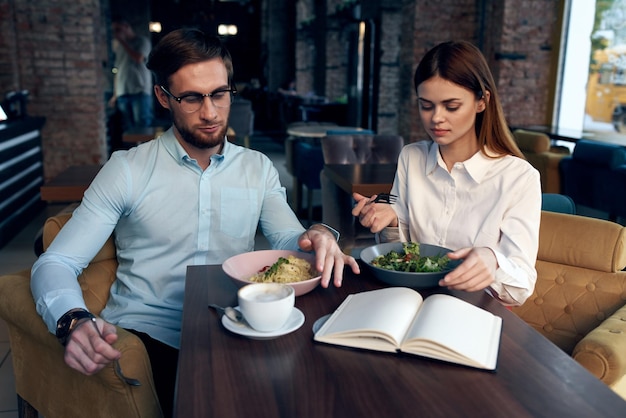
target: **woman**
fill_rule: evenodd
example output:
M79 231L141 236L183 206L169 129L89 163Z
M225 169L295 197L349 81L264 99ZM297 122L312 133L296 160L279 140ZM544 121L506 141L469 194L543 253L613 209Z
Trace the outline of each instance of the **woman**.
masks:
M455 250L447 255L452 259L463 259L462 263L439 282L441 286L459 290L472 291L485 290L506 305L520 305L532 294L536 278L535 262L537 254L541 204L540 175L521 155L506 124L492 75L481 52L469 42L441 43L427 53L417 67L414 78L421 121L432 141L421 141L405 146L400 156L392 191L398 198L395 204L373 203L371 198L354 193L356 204L352 212L364 226L377 233L380 241L410 241L438 245Z

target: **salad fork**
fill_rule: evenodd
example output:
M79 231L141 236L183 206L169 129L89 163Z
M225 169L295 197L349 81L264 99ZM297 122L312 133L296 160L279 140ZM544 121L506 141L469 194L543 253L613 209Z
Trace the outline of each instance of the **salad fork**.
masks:
M393 194L385 193L379 193L373 201L373 203L381 203L392 204L396 202L397 198L397 196Z
M124 382L130 386L141 386L139 379L130 378L124 375L122 371L121 367L119 363L119 358L114 361L114 371L118 378L119 378ZM90 319L96 329L101 338L104 338L97 325L95 317Z

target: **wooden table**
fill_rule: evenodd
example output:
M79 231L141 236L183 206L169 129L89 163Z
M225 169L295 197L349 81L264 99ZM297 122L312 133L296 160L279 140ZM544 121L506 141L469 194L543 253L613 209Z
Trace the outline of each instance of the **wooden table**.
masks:
M333 311L348 294L382 287L382 283L372 278L365 266L360 277L347 273L342 288L317 289L296 299L296 306L305 313L305 325L292 333L273 340L252 340L231 333L223 327L217 313L206 308L209 302L224 306L236 304L236 287L219 266L188 266L186 282L175 408L175 416L180 418L215 417L411 417L415 416L442 417L626 417L626 402L571 358L512 313L484 293L452 293L504 318L497 372L489 372L407 355L373 352L320 344L313 341L312 326L317 319Z
M42 185L40 189L41 199L50 202L72 202L81 201L84 193L103 165L78 165L76 166L71 166L62 172L50 181Z
M324 166L324 171L330 180L343 190L350 195L355 192L365 196L369 196L380 193L387 193L391 191L397 167L397 164L329 164Z

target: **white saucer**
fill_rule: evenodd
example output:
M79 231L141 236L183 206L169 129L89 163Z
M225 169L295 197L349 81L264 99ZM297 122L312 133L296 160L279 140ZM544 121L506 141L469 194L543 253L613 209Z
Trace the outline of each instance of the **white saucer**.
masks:
M222 316L222 323L226 329L234 333L253 339L263 340L276 338L280 336L285 335L294 331L301 327L303 325L305 318L304 314L299 309L294 307L292 312L285 325L281 328L275 331L267 332L261 332L253 329L247 325L234 322L225 315ZM234 308L239 310L239 306Z
M328 314L321 317L317 320L314 323L312 328L313 334L316 334L319 330L325 323L330 317L333 314Z

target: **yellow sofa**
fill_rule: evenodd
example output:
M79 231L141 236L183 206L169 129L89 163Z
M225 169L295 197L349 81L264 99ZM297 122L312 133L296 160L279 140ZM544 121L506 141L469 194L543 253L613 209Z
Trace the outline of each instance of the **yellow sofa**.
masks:
M514 312L539 332L570 355L593 374L626 399L626 272L622 271L626 264L626 229L619 224L603 220L573 215L543 211L541 219L538 258L536 265L538 277L533 295L522 306L513 308Z
M561 159L569 154L569 150L560 147L556 148L551 148L550 138L544 133L537 132L520 129L516 129L513 134L518 146L528 162L540 172L540 176L542 192L547 193L560 193L561 188L560 179L559 163Z
M118 327L119 338L115 345L122 353L120 365L127 376L139 379L141 386L133 387L125 384L116 375L111 364L94 376L86 376L68 367L63 360L64 349L46 327L36 311L30 288L30 271L26 270L13 274L0 277L0 316L8 325L20 416L37 418L37 412L48 418L65 418L90 416L115 417L161 417L162 413L154 386L149 359L145 347L138 337ZM115 278L117 263L113 239L110 238L79 278L87 306L92 313L98 315L106 304L110 287ZM72 214L61 214L46 221L43 234L44 250Z

